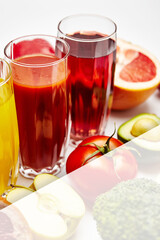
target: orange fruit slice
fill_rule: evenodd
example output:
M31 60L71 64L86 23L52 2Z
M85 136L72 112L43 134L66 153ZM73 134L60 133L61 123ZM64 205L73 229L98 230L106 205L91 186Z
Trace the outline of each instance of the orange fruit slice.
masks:
M155 91L158 86L160 82L160 63L151 53L144 49L139 46L133 44L124 40L118 39L117 44L117 58L115 76L114 88L113 99L112 109L117 110L123 110L132 108L142 103Z

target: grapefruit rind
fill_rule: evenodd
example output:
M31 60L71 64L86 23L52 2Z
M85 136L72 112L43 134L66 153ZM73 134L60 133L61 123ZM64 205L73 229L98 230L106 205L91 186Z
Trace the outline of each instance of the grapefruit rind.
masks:
M147 56L152 60L156 67L157 71L156 77L153 79L149 81L145 82L139 82L133 83L135 82L129 82L125 81L119 77L119 74L122 69L122 67L128 64L128 62L122 55L118 56L118 64L116 65L115 80L115 86L117 86L121 88L126 89L136 90L152 88L154 86L158 86L158 85L160 82L160 63L158 59L154 56L147 50L143 49L140 47L124 40L118 39L117 41L117 45L120 46L121 51L128 49L131 49L141 53ZM123 66L122 65L123 63Z
M159 60L148 51L138 46L124 40L118 39L117 41L117 45L119 49L121 52L125 51L129 49L134 50L141 53L145 55L152 60L156 67L156 77L150 80L151 81L141 82L129 82L122 79L119 77L120 72L125 65L129 64L129 61L122 55L124 54L117 54L117 61L115 74L114 85L114 91L113 98L112 109L117 110L124 110L132 108L142 103L148 99L154 92L157 88L160 83L160 64Z

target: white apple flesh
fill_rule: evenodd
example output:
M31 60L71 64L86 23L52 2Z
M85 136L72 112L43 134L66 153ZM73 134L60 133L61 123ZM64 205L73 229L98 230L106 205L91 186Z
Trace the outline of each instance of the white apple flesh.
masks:
M6 200L10 203L14 203L19 200L27 196L32 193L34 192L26 188L20 187L21 188L16 187L16 188L11 189L8 194L7 193Z
M68 238L73 234L77 227L81 219L85 213L85 206L83 201L79 195L67 184L63 180L59 179L42 188L40 187L45 183L49 183L52 177L47 178L46 174L42 174L37 176L34 184L35 189L41 189L20 200L15 203L17 208L22 212L28 223L36 240L51 240L49 239L58 240L64 240ZM32 193L29 190L21 188L16 188L9 193L8 192L7 201L12 202L20 198L16 195L22 196L25 192L25 197L28 193ZM13 198L15 194L15 199ZM42 185L41 180L43 183Z
M45 173L43 174L37 175L34 179L33 183L34 185L35 190L39 190L40 188L44 187L49 184L59 179L59 178L55 176L50 174Z

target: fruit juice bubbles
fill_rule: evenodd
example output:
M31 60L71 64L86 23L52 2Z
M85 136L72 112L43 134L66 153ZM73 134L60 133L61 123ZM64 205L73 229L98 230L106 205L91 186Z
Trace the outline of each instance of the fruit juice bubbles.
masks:
M69 131L69 107L68 103L69 95L69 88L67 82L67 59L69 51L69 47L67 43L61 39L55 37L42 35L34 35L32 36L25 36L10 42L5 49L5 54L10 61L12 67L15 96L18 120L20 139L20 172L27 177L33 177L40 173L52 173L56 174L60 171L64 161L65 151L67 146Z
M18 166L19 166L18 162L19 142L18 129L16 112L14 95L13 90L13 86L11 73L11 69L8 63L0 58L0 195L3 194L8 187L10 175L11 177L11 183L14 184L16 183L18 172Z
M76 140L81 140L89 136L101 134L104 134L111 107L112 101L113 82L114 76L116 56L116 24L107 18L102 16L81 14L83 15L74 15L63 19L58 25L58 36L66 40L70 46L70 54L68 59L69 69L69 80L71 87L71 118L72 122L71 133L72 143L77 143Z

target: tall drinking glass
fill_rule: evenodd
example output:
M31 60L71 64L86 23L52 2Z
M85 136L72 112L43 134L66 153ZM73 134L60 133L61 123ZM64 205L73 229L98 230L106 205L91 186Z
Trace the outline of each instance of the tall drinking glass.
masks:
M4 60L0 59L0 195L2 195L8 187L9 180L11 174L11 184L15 184L17 179L18 173L18 166L19 166L18 162L19 142L18 129L16 112L14 95L13 91L13 87L11 69L8 63Z
M69 117L68 104L69 92L67 82L67 61L69 50L68 44L63 40L52 36L40 35L29 36L21 37L10 42L5 48L4 52L11 65L13 74L13 80L17 113L20 138L20 171L25 177L29 177L31 178L41 173L52 173L56 174L60 171L63 164L68 140L69 130Z
M104 134L111 107L114 75L116 58L116 26L114 22L106 17L94 15L82 14L67 17L60 21L58 25L58 36L64 39L70 46L70 54L68 59L69 71L69 81L71 85L71 118L72 122L71 133L72 143L76 143L76 141L81 140L89 136L101 134Z

